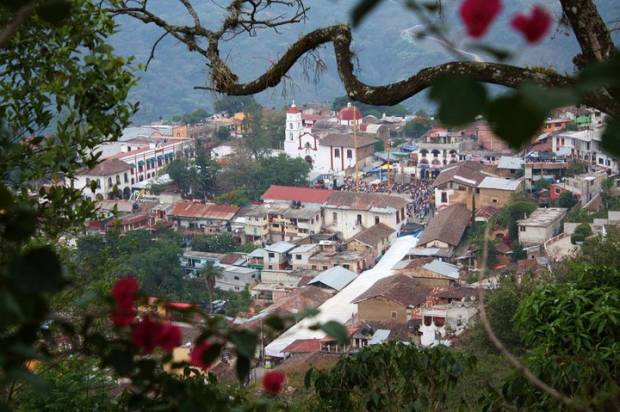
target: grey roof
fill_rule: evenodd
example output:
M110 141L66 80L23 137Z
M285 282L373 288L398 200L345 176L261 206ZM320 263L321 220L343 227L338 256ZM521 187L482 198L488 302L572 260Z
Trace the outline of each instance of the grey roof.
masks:
M498 162L498 168L501 169L517 170L522 168L524 164L524 160L518 157L512 156L501 156Z
M303 244L296 247L292 250L291 249L290 253L304 253L309 252L319 246L316 244L311 243L309 244Z
M315 284L320 283L335 290L340 291L350 283L357 277L357 274L351 271L340 266L336 266L322 272L310 281L308 284Z
M370 340L368 341L368 345L380 344L386 342L391 332L390 330L384 329L377 329Z
M459 268L452 264L436 259L431 262L424 265L423 268L435 273L456 279L460 278L459 277Z
M250 257L253 258L262 258L264 255L264 249L260 248L257 248L247 255Z
M271 245L269 245L264 248L266 251L280 253L285 253L292 249L296 247L296 245L295 244L283 241L279 241Z
M514 180L494 177L486 177L481 181L477 188L486 189L493 189L509 191L513 191L517 190L520 185L522 181L521 179Z
M567 212L567 208L538 208L533 211L529 217L525 219L518 220L517 223L519 225L531 227L546 227L550 225L559 219L563 218Z

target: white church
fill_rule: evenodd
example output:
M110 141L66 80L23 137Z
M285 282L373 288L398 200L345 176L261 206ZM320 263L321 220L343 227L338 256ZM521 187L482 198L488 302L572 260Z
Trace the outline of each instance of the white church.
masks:
M291 157L305 159L312 167L312 175L327 174L342 175L348 169L354 168L357 161L360 168L373 158L375 139L367 136L361 135L354 136L353 133L315 132L309 127L304 126L302 111L293 103L287 112L284 149L286 154ZM361 113L350 104L338 113L337 119L338 125L359 128L362 121Z

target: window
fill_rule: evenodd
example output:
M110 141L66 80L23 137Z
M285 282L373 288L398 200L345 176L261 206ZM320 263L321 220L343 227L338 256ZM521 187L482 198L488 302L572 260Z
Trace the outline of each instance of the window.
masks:
M268 265L268 269L273 269L272 265Z
M86 178L86 186L90 186L90 182L91 182L90 178Z
M274 258L275 256L276 255L272 252L269 252L268 255L269 258Z
M289 123L289 129L293 129L293 123Z
M492 201L492 203L498 203L498 199L493 198Z
M352 151L353 150L349 149L347 151L347 157L348 159L352 159L353 155L352 157Z
M448 201L447 196L447 192L443 191L442 193L441 191L441 203L447 203Z
M238 276L234 276L234 280L239 280L239 277Z
M311 266L312 270L316 270L317 266L315 265L313 265Z
M377 216L375 216L375 224L379 224L380 222L380 218Z
M135 184L135 179L133 178L131 178L131 183L132 185Z
M124 174L124 183L128 183L128 176L126 172Z
M327 270L328 268L328 266L323 266L323 268L322 266L323 270Z
M396 320L397 318L397 313L396 311L392 311L391 314L391 316L392 320Z
M340 150L338 149L334 149L334 157L339 158L340 156Z
M525 232L526 231L526 227L524 226L520 226L519 229L521 232Z
M336 223L337 223L338 219L338 214L335 212L334 211L332 216L333 218L333 222Z
M120 175L117 175L116 178L116 184L118 185L122 184L121 183Z
M300 260L302 259L302 255L298 254L296 254L296 260Z
M363 215L359 214L358 213L356 221L358 225L361 225L362 223L362 216Z
M110 176L108 179L108 186L112 186L112 179Z
M350 269L350 265L348 264L343 264L343 266L342 264L343 268L348 269Z

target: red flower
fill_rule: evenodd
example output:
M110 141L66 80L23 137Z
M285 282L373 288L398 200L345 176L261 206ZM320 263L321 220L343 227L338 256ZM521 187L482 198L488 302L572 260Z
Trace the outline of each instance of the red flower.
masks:
M172 352L174 348L180 346L182 342L182 333L180 328L170 323L165 323L162 327L160 338L158 344L162 349L168 352Z
M152 353L156 346L160 345L162 334L164 327L161 323L152 320L147 316L136 325L132 333L132 340L134 345L143 349L145 353L149 354Z
M135 317L135 310L132 308L127 309L119 308L115 308L112 312L110 316L113 323L117 326L122 327L130 325L133 321Z
M284 374L279 371L270 371L265 374L262 381L263 387L266 392L275 395L279 393L282 389L285 378Z
M133 277L125 277L118 280L114 285L112 289L112 296L116 302L117 308L121 308L125 309L130 308L134 305L135 295L139 288L138 281Z
M190 353L190 364L196 366L204 370L210 369L212 362L204 362L204 356L208 349L212 346L210 342L204 341L193 348Z
M461 5L460 10L460 15L467 29L468 34L472 37L478 38L484 35L495 18L498 15L502 8L501 0L464 0Z
M115 306L111 313L111 321L117 326L122 327L130 325L133 321L135 317L135 311L134 306L135 294L139 288L139 285L136 279L132 277L126 277L118 280L113 287L111 293L115 301Z
M539 5L535 5L532 10L530 15L520 14L515 16L511 21L511 26L525 37L528 43L537 43L542 39L549 29L552 22L552 18L548 11Z

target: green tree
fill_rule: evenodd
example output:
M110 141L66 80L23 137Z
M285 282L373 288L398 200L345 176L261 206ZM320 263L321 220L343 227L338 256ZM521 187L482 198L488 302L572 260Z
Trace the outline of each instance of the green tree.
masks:
M223 269L212 261L208 261L204 267L200 271L198 276L204 283L206 287L209 292L209 305L210 309L213 301L216 288L216 283L218 279L222 278L223 274Z
M558 199L558 206L561 207L571 209L577 202L572 192L568 191L563 191L560 195Z
M223 142L230 140L231 136L231 133L229 128L225 127L220 127L214 133L215 137L218 141Z
M429 120L425 120L415 119L407 122L403 129L403 132L407 137L416 138L416 139L422 137L426 132L432 128L432 124Z
M512 241L511 260L517 262L515 261L521 260L527 258L527 253L523 247L518 241L519 240Z
M314 396L311 400L311 410L322 411L401 411L416 404L416 409L433 411L446 409L450 389L464 377L475 361L469 356L441 346L427 349L418 349L415 345L389 344L368 346L353 355L341 357L333 368L325 370L310 369L306 377L306 384L312 388ZM456 394L457 403L461 409L464 405Z
M582 223L576 227L574 232L571 236L571 243L575 244L578 242L582 242L588 237L592 235L592 231L591 227L589 223Z
M195 236L191 242L192 249L198 251L214 253L226 253L234 251L236 247L236 242L232 234L227 232L218 234L205 236Z
M587 165L580 161L574 161L569 164L569 165L566 171L566 176L570 177L581 174L586 173L587 169Z
M496 215L494 221L498 226L508 228L509 230L509 236L512 241L518 239L518 232L517 221L525 218L531 214L537 207L536 203L526 200L516 200L511 202Z
M219 195L214 198L215 202L219 204L230 204L240 206L244 206L250 203L250 199L244 191L240 190L235 190L233 191L227 192Z
M180 116L174 116L171 121L182 123L182 124L193 125L197 123L204 122L210 115L205 109L199 108L190 113L185 114Z
M35 368L40 378L44 379L47 385L46 390L42 390L26 385L19 387L15 395L16 411L37 411L62 412L67 411L93 411L97 412L118 410L110 399L109 392L115 389L115 384L110 381L107 372L102 370L97 359L87 358L77 355L71 355L66 357L54 360L48 363L42 363Z
M222 98L217 100L214 104L214 109L216 113L226 113L230 116L236 113L241 112L247 113L255 110L260 109L260 105L256 101L253 96L223 96Z

